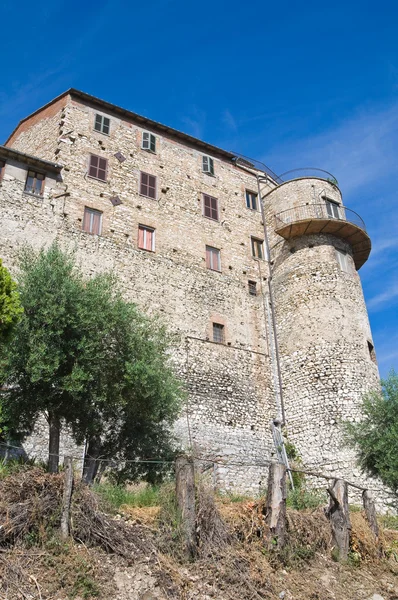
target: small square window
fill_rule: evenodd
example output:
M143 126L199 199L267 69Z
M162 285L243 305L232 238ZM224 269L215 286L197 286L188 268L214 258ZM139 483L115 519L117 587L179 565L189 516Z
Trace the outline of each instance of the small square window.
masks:
M225 330L224 325L217 323L213 323L213 341L219 343L225 343Z
M258 211L258 200L257 202L258 195L257 193L246 190L246 204L247 208Z
M139 225L138 232L138 248L149 251L154 252L155 250L155 229L143 225Z
M208 246L206 246L206 267L211 270L218 271L219 271L220 273L221 269L220 250L216 248Z
M205 217L218 221L219 217L218 210L218 201L217 199L206 194L203 194L203 213Z
M0 182L4 174L6 162L4 160L0 160Z
M257 296L257 283L254 281L250 281L249 279L248 283L248 287L249 295L256 296Z
M102 226L102 212L85 206L84 212L84 216L82 229L86 232L95 235L100 235Z
M143 132L142 137L142 149L145 150L155 153L156 153L156 136L148 132Z
M44 191L44 187L45 175L34 171L28 171L27 177L25 185L25 192L27 192L38 196L42 196Z
M104 134L109 135L110 129L110 120L109 118L99 114L95 114L95 120L94 129L99 132Z
M156 200L156 176L151 175L144 172L140 172L140 194L148 197Z
M340 214L339 209L340 205L338 203L328 199L325 199L326 204L327 214L330 218L340 219Z
M341 270L342 271L347 273L352 274L352 269L351 264L349 259L349 255L345 252L336 248L335 250L336 256L337 261Z
M105 182L107 179L108 163L107 159L100 157L96 155L90 155L89 160L89 166L88 175L93 178L98 179Z
M212 175L214 175L214 161L211 157L207 156L203 156L202 159L202 168L203 172Z
M251 243L252 255L254 258L263 259L264 257L263 244L263 240L258 239L253 237L251 237Z

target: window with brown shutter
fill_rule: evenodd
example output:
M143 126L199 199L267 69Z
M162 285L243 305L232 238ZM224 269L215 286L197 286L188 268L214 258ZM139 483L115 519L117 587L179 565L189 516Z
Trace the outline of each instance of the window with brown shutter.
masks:
M107 181L108 160L99 156L91 154L89 161L89 167L88 174L90 177L98 179L102 181Z
M25 187L24 191L37 196L42 196L44 192L44 188L45 176L44 174L33 171L28 171Z
M95 117L94 129L97 131L106 135L109 135L110 127L110 120L109 118L99 114L96 114Z
M148 197L156 200L156 176L151 175L144 172L140 172L140 194Z
M101 235L102 219L102 212L85 206L84 212L84 216L82 229L86 232L95 235Z
M221 272L221 269L220 250L216 248L212 247L206 245L206 265L208 269Z
M7 163L3 160L0 160L0 182L4 174L5 168L5 164Z
M206 194L203 195L204 212L204 216L211 219L218 221L219 220L218 207L218 201L217 199Z
M217 323L213 323L213 341L219 343L224 343L225 341L225 330L224 325Z
M155 250L155 229L143 225L139 225L138 232L138 248L149 251L154 252Z

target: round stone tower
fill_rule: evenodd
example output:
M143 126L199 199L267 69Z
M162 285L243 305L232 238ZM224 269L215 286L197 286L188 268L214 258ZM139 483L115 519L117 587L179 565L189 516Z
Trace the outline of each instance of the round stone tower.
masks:
M341 192L333 180L316 177L302 177L281 184L265 195L263 200L269 229L268 233L273 273L273 285L287 431L288 437L296 446L307 466L318 466L352 477L354 462L352 453L341 443L341 421L358 419L361 396L367 391L378 386L378 372L368 318L358 270L368 258L371 245L362 220L356 213L343 206Z

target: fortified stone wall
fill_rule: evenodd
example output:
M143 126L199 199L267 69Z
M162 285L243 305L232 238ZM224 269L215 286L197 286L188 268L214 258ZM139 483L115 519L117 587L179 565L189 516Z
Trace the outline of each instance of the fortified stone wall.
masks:
M250 236L262 237L261 213L245 208L245 189L254 189L253 176L216 158L214 177L202 173L202 153L158 136L156 155L140 150L141 131L112 118L111 135L92 134L95 111L86 106L70 104L58 116L69 135L59 140L53 159L64 165L62 180L52 192L46 190L44 198L27 198L23 191L26 172L17 179L5 176L1 189L2 214L0 251L14 274L18 248L27 241L37 249L56 239L65 247L75 248L79 263L87 275L107 270L117 273L125 294L147 312L162 315L169 326L180 337L173 356L177 371L185 378L189 393L188 414L191 432L188 436L186 410L177 424L179 435L201 455L243 462L264 463L271 451L269 424L275 412L270 386L268 349L262 295L252 296L248 294L248 280L257 281L259 292L263 283L258 262L251 255ZM216 481L224 487L258 490L264 478L264 468L253 467L253 472L236 464L230 469L218 466L215 473ZM109 175L106 183L87 177L87 160L90 152L109 158ZM96 237L82 231L82 219L85 205L103 211L102 234ZM158 200L138 195L139 170L144 170L158 177ZM147 252L137 248L137 232L139 223L156 228L156 252ZM220 220L214 221L203 217L203 192L218 198ZM205 264L205 244L221 249L221 272L210 271ZM42 124L38 123L15 139L19 149L31 146L30 136L37 142ZM213 321L225 326L225 346L211 342ZM109 198L117 194L123 203L114 207ZM48 143L48 129L43 126L43 145ZM121 164L114 156L119 151L127 158Z
M74 247L82 269L88 275L107 270L117 273L126 296L136 302L145 312L160 314L179 338L174 350L175 367L186 383L189 400L176 426L180 438L199 456L212 460L214 481L225 489L248 489L255 492L265 485L266 468L260 466L272 453L270 421L276 414L272 385L266 319L267 262L252 257L251 238L265 239L260 212L246 208L245 190L257 191L256 176L237 166L214 148L214 177L202 172L203 149L191 141L152 127L156 138L156 153L141 150L143 127L136 119L101 110L98 103L77 99L71 95L23 123L10 140L14 147L63 164L62 179L40 199L26 199L17 175L5 177L0 189L2 220L0 227L0 252L13 271L18 248L27 240L37 248L56 239L65 247ZM341 446L340 420L359 418L358 402L363 392L378 384L378 372L367 347L371 337L359 276L353 267L350 244L332 234L301 235L286 241L275 232L275 214L294 207L324 203L326 198L341 203L339 188L324 180L309 177L276 187L270 179L263 188L266 224L269 235L288 434L302 456L304 463L354 477L353 455ZM102 232L98 237L81 231L85 206L102 212ZM89 154L108 159L108 173L106 183L88 176ZM138 249L138 225L153 227L157 235L154 253ZM140 170L157 177L156 200L141 195L139 188ZM221 273L206 268L205 245L221 249ZM204 217L203 193L218 198L218 220ZM111 118L109 136L94 131L94 120L97 113ZM224 324L225 344L215 344L212 340L212 323ZM336 257L336 248L346 252L350 273L342 272ZM249 295L248 281L256 282L258 295ZM111 202L116 196L121 203Z

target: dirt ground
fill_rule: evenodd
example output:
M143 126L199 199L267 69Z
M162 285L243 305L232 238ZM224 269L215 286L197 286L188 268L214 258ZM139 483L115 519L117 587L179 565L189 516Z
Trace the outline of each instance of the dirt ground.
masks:
M161 507L138 508L122 507L117 515L108 515L88 488L77 489L71 515L71 539L63 542L59 537L59 503L62 496L62 478L37 471L0 481L0 600L85 600L93 598L100 600L248 600L265 599L300 600L398 600L398 530L383 530L378 545L362 512L351 513L352 528L349 560L344 565L332 559L330 526L322 508L288 512L288 538L286 547L278 551L267 545L267 531L261 502L231 502L214 497L209 491L201 492L198 500L197 527L198 550L195 560L188 559L182 542L180 525L173 509Z

